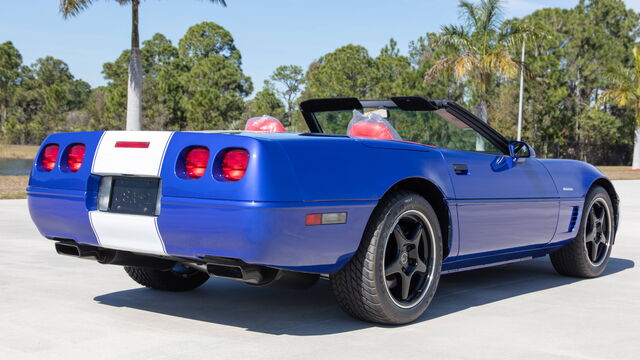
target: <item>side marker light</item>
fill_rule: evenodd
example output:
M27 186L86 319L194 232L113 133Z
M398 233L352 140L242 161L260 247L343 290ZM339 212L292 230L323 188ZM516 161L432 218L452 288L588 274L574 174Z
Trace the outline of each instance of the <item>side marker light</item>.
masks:
M317 225L340 224L345 224L347 219L347 212L338 212L334 213L321 213L307 214L306 217L305 225L309 226L312 225Z

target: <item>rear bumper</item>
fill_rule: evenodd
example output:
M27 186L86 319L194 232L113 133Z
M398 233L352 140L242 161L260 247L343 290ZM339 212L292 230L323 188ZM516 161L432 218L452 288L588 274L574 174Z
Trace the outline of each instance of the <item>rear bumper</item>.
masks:
M319 273L332 273L338 271L350 258L357 249L369 217L378 201L300 202L261 202L216 200L163 196L160 214L151 221L151 217L135 215L124 215L128 218L120 224L114 216L113 231L108 233L90 220L96 212L96 193L29 187L27 191L29 208L33 221L44 236L53 239L70 239L82 244L146 253L144 246L136 249L137 244L152 240L140 238L155 236L150 233L155 231L162 246L154 254L196 259L202 259L207 256L236 258L248 263L292 270ZM323 212L348 212L346 224L305 226L305 214Z

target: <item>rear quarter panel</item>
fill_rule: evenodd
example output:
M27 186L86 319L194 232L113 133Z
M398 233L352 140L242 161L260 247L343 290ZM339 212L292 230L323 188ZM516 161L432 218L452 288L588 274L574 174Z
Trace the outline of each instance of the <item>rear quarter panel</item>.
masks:
M434 149L424 146L372 140L362 140L336 136L310 136L290 134L242 136L193 133L176 133L172 139L163 164L163 206L158 225L168 252L186 256L212 255L241 258L249 262L302 271L332 273L340 269L357 249L370 216L378 201L392 186L403 179L415 177L429 179L440 187L445 194L452 194L450 182L440 154ZM220 182L215 173L197 181L176 178L175 164L179 161L182 149L192 145L207 146L212 152L209 166L214 166L220 149L238 147L247 149L251 155L248 169L244 178L236 183ZM348 212L347 224L316 226L305 226L305 213Z
M98 243L90 224L87 211L95 209L99 182L99 177L91 175L91 166L83 166L76 172L71 172L66 169L65 152L70 146L77 143L83 143L86 147L85 161L91 161L94 156L103 132L80 132L78 133L61 133L48 136L39 150L33 165L27 191L28 195L28 204L31 216L40 232L45 236L75 239L82 239L85 243L97 245ZM43 171L39 164L42 148L49 144L58 144L60 148L60 156L55 168L49 172Z
M380 140L354 139L347 137L327 137L301 136L280 143L286 152L300 186L303 201L358 200L378 200L395 184L404 179L411 178L422 178L433 182L446 197L453 197L452 185L443 159L438 149L427 146Z

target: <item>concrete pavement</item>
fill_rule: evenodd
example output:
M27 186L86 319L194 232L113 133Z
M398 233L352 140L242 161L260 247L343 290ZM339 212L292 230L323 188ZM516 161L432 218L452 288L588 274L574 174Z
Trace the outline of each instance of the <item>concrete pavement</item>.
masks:
M56 255L52 242L41 237L31 222L24 200L0 200L0 359L160 359L193 358L220 359L312 359L316 358L409 359L494 359L498 358L565 359L640 359L640 181L622 181L615 184L622 199L621 226L608 269L601 278L586 280L568 278L556 274L547 258L526 262L444 276L432 305L419 321L403 327L384 327L354 320L341 312L333 298L327 280L307 291L299 291L253 287L227 280L213 279L197 290L187 293L166 293L140 288L120 268Z

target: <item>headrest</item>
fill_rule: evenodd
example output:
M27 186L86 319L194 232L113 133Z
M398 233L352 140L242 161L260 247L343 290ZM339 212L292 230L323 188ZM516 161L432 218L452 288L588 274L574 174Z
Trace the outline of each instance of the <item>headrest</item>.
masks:
M353 125L350 130L349 136L358 137L379 139L390 140L394 139L393 135L391 131L386 125L378 123L358 122Z
M352 119L349 124L347 132L348 136L356 137L369 138L387 140L403 140L393 128L390 123L377 113L375 112L371 112L363 114L354 109L354 114Z
M266 115L261 116L263 117L255 117L248 120L246 124L245 129L247 131L263 132L268 133L286 132L286 130L279 120L273 117Z

